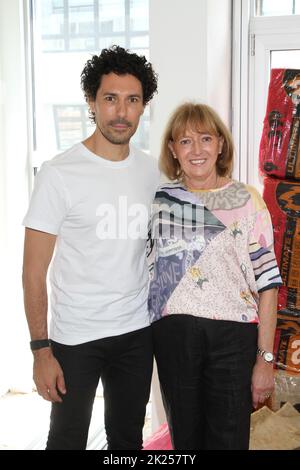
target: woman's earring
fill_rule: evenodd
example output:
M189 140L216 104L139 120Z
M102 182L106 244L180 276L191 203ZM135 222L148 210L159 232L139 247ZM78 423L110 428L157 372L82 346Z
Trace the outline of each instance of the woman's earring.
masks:
M177 157L175 153L173 153L173 158L176 159L177 159Z

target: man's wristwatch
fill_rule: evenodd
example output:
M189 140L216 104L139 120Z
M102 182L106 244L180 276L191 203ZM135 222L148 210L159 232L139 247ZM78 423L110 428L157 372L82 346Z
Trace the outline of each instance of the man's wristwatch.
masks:
M259 348L257 350L257 354L263 357L264 361L267 363L274 363L274 357L273 353L263 350Z
M40 340L36 340L30 341L30 347L32 351L35 351L44 348L50 347L51 345L51 343L49 339L42 339Z

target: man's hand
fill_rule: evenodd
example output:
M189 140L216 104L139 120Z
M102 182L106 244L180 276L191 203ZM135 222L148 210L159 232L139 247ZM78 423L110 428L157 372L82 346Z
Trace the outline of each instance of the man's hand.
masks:
M52 402L62 402L62 399L58 393L65 394L66 390L63 373L62 369L53 354L50 347L40 349L34 352L33 379L36 385L39 396L40 395L46 400Z

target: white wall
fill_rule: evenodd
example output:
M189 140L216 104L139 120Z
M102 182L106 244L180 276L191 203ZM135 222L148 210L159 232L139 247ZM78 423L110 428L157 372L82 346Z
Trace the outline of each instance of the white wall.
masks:
M0 253L1 257L0 268L0 283L1 287L0 306L0 393L5 391L7 384L18 387L17 383L11 381L12 376L19 382L31 384L31 369L26 370L24 359L31 360L27 341L23 338L26 326L22 302L21 275L23 232L21 222L28 200L26 155L27 151L24 67L24 40L22 22L20 15L21 0L0 0L0 75L0 104L0 188L1 193L0 212Z
M157 156L159 152L161 135L171 111L182 101L192 99L204 100L206 96L206 73L202 73L206 68L206 51L201 39L206 37L206 29L204 8L205 0L189 0L187 9L187 1L177 0L150 0L150 31L156 31L150 35L150 59L159 76L158 93L152 104L152 116L150 143L151 152Z
M231 0L207 0L207 41L206 45L207 71L207 82L206 86L207 100L208 104L217 110L224 122L230 127L231 125L231 89L232 85L231 78L231 34L232 30L231 17L232 13L231 8Z
M159 75L158 93L153 102L151 110L152 117L150 140L150 147L152 155L159 156L161 137L168 118L170 114L176 106L186 100L200 101L210 105L217 110L226 124L230 126L231 114L231 0L150 0L150 59L156 71ZM152 393L153 408L152 413L153 421L152 428L154 432L165 419L158 384L157 375L154 371Z
M215 108L228 125L230 125L231 93L231 0L150 0L150 59L159 76L158 94L154 99L152 107L152 118L150 142L151 151L154 155L159 156L161 136L169 115L177 105L186 100L194 100L204 102Z

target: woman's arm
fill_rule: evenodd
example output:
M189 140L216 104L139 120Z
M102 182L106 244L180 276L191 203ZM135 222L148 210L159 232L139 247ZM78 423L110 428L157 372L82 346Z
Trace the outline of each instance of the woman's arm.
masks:
M259 294L259 317L260 321L258 329L258 349L273 353L274 338L277 320L277 289L273 288L265 291ZM274 390L274 378L273 363L267 363L262 356L258 355L253 371L252 378L252 393L253 407L256 409L259 403L263 403L266 399Z

